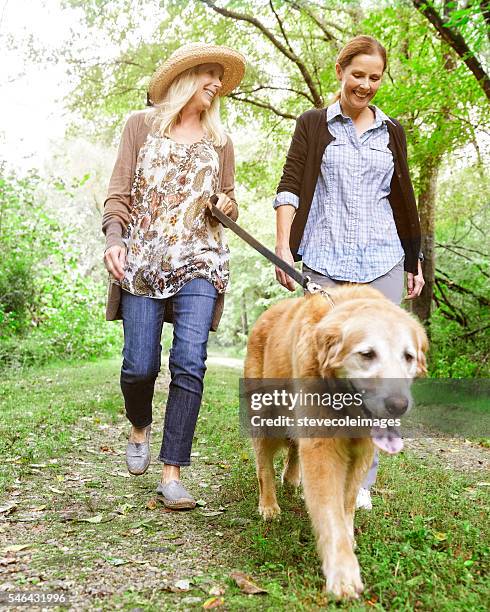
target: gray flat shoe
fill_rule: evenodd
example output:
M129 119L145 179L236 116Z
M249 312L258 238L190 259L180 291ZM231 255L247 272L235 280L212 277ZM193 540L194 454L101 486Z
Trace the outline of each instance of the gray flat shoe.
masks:
M128 442L126 450L126 463L129 473L133 475L141 475L145 473L149 467L151 458L150 455L150 439L151 425L146 426L146 441L141 443Z
M196 502L190 493L185 488L180 481L173 480L168 483L164 484L160 482L157 488L157 499L163 502L166 507L172 509L192 509L196 507Z

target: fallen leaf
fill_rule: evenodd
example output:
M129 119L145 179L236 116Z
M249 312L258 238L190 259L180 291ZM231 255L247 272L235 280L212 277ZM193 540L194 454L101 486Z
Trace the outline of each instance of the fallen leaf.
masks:
M447 533L439 532L434 532L434 536L436 540L441 541L445 541L447 538Z
M18 552L27 548L31 547L31 544L21 544L17 545L10 545L4 548L3 551L4 553L13 552Z
M171 544L175 546L180 546L185 544L186 542L186 540L184 539L176 539L171 541Z
M54 487L51 486L47 488L51 491L58 494L64 494L64 491L58 489Z
M7 514L11 513L14 508L16 508L17 504L15 503L8 503L6 506L0 507L0 514L4 514L3 513Z
M202 507L203 507L207 505L207 503L206 501L202 499L198 499L196 502L196 505Z
M87 518L79 518L78 520L81 522L87 522L95 524L101 523L103 518L104 517L100 514Z
M210 609L216 608L221 606L224 605L225 600L221 597L212 597L205 601L202 607L207 610Z
M212 517L220 515L224 512L221 511L203 511L205 512L200 512L201 515L207 517Z
M254 594L267 593L266 589L263 589L251 581L249 576L242 572L235 572L229 575L236 583L242 592L248 594Z
M118 472L111 472L110 475L123 477L126 478L131 478L131 476L129 473L120 471L116 471Z
M146 508L150 510L154 510L157 506L158 504L156 499L152 498L147 503Z
M38 468L43 468L50 467L47 464L43 463L35 464L34 462L33 464L29 464L29 467Z
M119 566L124 565L130 563L128 562L130 561L119 558L114 558L108 557L110 558L106 558L106 561L112 565L117 566Z
M5 566L10 564L17 563L18 559L15 557L3 557L5 558L0 558L0 566Z
M190 581L187 579L181 579L174 583L173 587L179 591L188 591L190 588Z

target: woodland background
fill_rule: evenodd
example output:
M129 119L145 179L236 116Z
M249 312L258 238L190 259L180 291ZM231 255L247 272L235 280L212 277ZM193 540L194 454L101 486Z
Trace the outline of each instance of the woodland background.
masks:
M71 125L45 167L14 172L7 159L0 164L0 367L9 368L61 359L93 358L115 353L121 349L121 325L104 321L106 274L102 263L103 243L100 226L104 198L122 126L129 113L145 106L147 84L155 68L175 49L185 42L202 41L231 45L247 56L248 66L243 84L223 104L223 118L235 144L240 224L273 249L275 219L271 205L296 117L309 108L327 106L337 88L334 69L336 53L352 36L362 33L377 37L388 49L389 65L375 103L405 126L409 149L409 161L423 229L424 273L427 283L422 297L412 306L431 334L430 376L489 377L489 276L488 248L490 187L490 125L489 116L490 2L457 1L237 0L144 1L134 0L64 0L63 10L76 11L80 22L67 43L54 50L45 48L34 39L5 41L32 63L64 62L71 93L65 98ZM242 354L249 329L261 312L287 293L275 281L273 267L243 243L230 234L232 284L220 330L211 343L230 353Z

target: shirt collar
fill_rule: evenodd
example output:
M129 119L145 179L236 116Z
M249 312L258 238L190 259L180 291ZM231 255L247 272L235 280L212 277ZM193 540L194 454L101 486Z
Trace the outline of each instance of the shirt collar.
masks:
M327 108L327 124L335 118L339 116L346 118L343 114L341 110L340 101L338 100ZM383 122L388 121L394 125L393 121L380 109L374 105L371 105L375 112L375 126L379 125Z

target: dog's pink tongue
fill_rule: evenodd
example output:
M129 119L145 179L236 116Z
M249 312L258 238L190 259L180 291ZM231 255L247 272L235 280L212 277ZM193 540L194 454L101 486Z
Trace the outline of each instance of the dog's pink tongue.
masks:
M395 431L378 427L372 427L371 432L373 443L380 449L390 454L395 454L399 452L403 449L404 444L402 439Z

